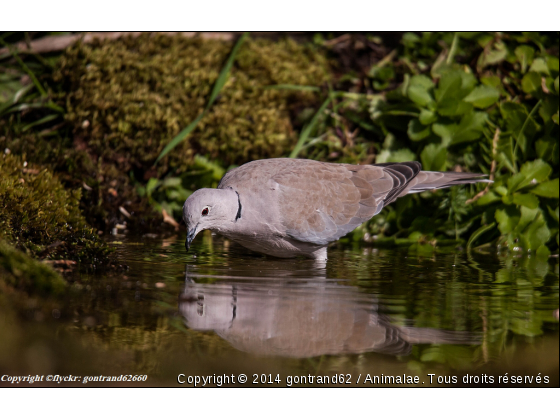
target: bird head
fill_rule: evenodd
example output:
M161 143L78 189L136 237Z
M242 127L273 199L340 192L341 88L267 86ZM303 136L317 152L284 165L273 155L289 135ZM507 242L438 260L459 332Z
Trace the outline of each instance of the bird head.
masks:
M241 205L238 194L232 189L214 189L205 188L195 191L185 202L183 208L183 216L187 229L187 237L185 245L188 252L191 243L199 232L207 229L219 232L228 230L228 226L234 223L239 218Z

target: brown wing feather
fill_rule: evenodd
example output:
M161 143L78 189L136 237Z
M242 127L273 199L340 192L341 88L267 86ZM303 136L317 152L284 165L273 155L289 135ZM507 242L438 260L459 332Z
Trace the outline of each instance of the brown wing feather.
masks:
M287 233L295 239L320 244L326 244L343 236L378 213L386 202L394 201L402 190L419 171L420 165L415 163L386 167L370 165L343 165L301 160L293 161L274 176L273 180L279 184L281 193L280 210Z

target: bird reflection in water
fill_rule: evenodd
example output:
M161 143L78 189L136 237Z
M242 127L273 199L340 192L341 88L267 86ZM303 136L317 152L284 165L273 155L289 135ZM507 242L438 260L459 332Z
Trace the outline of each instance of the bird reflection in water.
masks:
M361 292L357 287L340 284L344 281L322 278L260 277L202 275L187 269L185 288L179 299L179 309L188 327L194 330L212 330L238 350L259 355L304 358L322 355L355 354L373 352L396 355L407 355L414 344L426 343L439 344L479 344L476 335L468 332L457 332L426 328L405 327L392 324L387 316L380 313L378 300L375 296ZM203 278L219 279L215 283L205 284L194 280Z

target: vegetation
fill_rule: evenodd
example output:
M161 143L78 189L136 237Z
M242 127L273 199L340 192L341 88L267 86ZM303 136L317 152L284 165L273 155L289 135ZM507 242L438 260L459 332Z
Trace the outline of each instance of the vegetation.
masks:
M469 247L493 243L506 246L512 251L537 253L546 256L558 248L558 35L464 33L419 35L408 33L403 36L400 46L373 65L368 72L353 78L354 92L361 88L364 93L328 92L331 102L302 148L302 157L354 161L374 160L378 163L409 160L420 160L425 170L457 170L487 173L496 181L492 186L475 195L477 187L455 189L451 192L426 193L419 197L408 197L387 209L354 234L354 238L378 236L378 241L395 244L417 242L413 247L429 252L432 246L449 237L467 243Z
M209 355L221 363L206 366L209 373L223 370L225 353L232 366L256 361L235 351L215 334L186 329L177 313L177 297L185 286L180 275L186 261L214 273L215 267L231 265L239 275L239 259L229 242L204 234L195 254L186 255L177 237L163 243L147 240L121 252L135 264L130 273L64 275L52 269L53 260L99 263L111 252L96 233L124 223L142 233L162 228L162 210L179 220L183 201L198 187L215 187L227 169L254 159L283 156L362 164L419 159L426 170L458 170L491 174L495 184L468 186L404 197L342 240L328 266L328 278L349 278L348 288L375 295L396 325L481 332L481 346L418 344L394 366L402 374L402 361L410 372L436 372L438 367L469 371L522 347L558 329L558 259L545 258L558 253L558 155L558 33L409 33L384 39L368 34L317 34L304 43L248 37L237 42L153 35L75 44L64 51L38 55L12 49L15 42L30 37L25 34L0 34L6 52L0 54L0 304L3 335L0 365L12 368L14 360L67 360L65 331L83 335L86 350L128 350L127 366L149 372L177 372L177 361L198 366ZM378 370L385 360L372 353L356 356L329 356L285 363L300 373L350 371L360 364ZM247 273L288 263L300 274L305 261L275 262L254 257ZM36 339L43 320L56 328L56 341ZM410 252L373 250L363 244L408 247ZM99 360L115 361L115 371L122 368L123 358L101 354ZM224 278L195 279L199 282L216 282L217 287L229 284ZM73 360L93 360L81 349ZM470 250L466 253L443 254L459 246Z
M220 41L146 34L136 38L125 38L118 42L107 41L91 45L77 45L64 53L52 78L62 83L66 96L67 120L74 126L75 134L87 139L88 147L105 161L114 162L123 172L133 170L139 179L153 164L165 145L205 109L209 97L232 48L231 44ZM324 82L327 78L324 58L317 52L288 39L275 43L264 40L247 40L239 49L234 68L211 108L206 113L188 141L182 143L158 163L157 173L164 174L170 171L184 172L189 169L196 154L201 154L220 161L223 165L238 164L261 158L282 156L291 146L295 137L290 118L290 105L297 101L298 105L313 103L313 95L265 90L265 86L282 83L308 84Z
M298 43L289 39L275 41L248 37L235 44L224 41L149 34L73 45L61 54L20 54L7 43L17 35L4 34L1 41L10 51L0 58L0 147L10 152L3 157L1 168L7 181L1 185L6 204L2 209L2 236L16 247L37 257L62 258L104 254L92 228L106 230L121 222L145 231L161 224L161 210L179 218L183 201L195 188L215 186L227 169L253 159L283 156L302 157L336 162L369 163L419 159L426 170L457 170L488 173L495 181L491 187L474 186L455 188L448 192L425 193L402 199L347 237L347 241L375 242L379 246L407 245L415 252L432 253L435 246L465 245L469 248L494 244L513 251L546 256L558 252L558 33L406 33L390 48L391 41L368 35L314 36L313 43ZM24 162L40 172L36 175L25 173ZM43 212L53 223L42 224L37 212ZM39 200L37 192L50 191Z
M0 154L0 176L2 180L0 184L0 237L32 256L44 258L95 261L106 256L108 249L99 239L93 228L89 227L79 209L80 190L69 191L65 189L58 179L48 169L29 164L20 157L9 154Z
M35 260L24 253L7 244L7 243L0 238L0 292L5 293L7 286L32 293L38 293L44 295L55 295L60 293L65 290L66 283L58 273L48 266L40 262Z

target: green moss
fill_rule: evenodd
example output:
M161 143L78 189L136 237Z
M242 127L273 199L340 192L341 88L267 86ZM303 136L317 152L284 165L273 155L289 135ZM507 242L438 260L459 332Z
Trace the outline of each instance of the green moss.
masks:
M51 139L34 132L19 133L13 128L18 126L10 119L0 120L0 142L0 150L9 149L13 155L25 155L27 159L50 169L59 179L67 190L81 190L80 209L88 224L102 230L110 229L116 223L121 223L126 219L119 211L119 207L123 206L136 217L128 221L129 228L136 227L141 230L153 230L159 227L161 217L152 211L146 198L139 197L128 173L122 171L115 165L91 154L83 140L79 137L73 140L70 134L63 132Z
M86 222L79 209L80 190L66 191L58 179L49 169L26 163L24 157L2 154L0 158L0 226L0 236L31 255L46 258L69 258L75 260L95 260L106 256L109 251Z
M233 45L222 41L146 34L139 37L71 47L61 58L53 78L63 84L66 95L67 120L73 125L77 137L84 139L91 154L114 164L124 171L150 168L163 147L182 129L198 116L205 107L209 94ZM191 136L163 160L158 168L160 174L170 169L185 171L198 153L222 161L225 165L242 163L248 160L281 156L293 148L297 135L292 127L290 116L294 106L301 107L315 103L318 99L310 92L290 92L262 88L276 84L320 85L327 80L326 59L318 52L289 40L274 42L266 40L249 40L241 48L229 78L216 103Z
M51 295L60 293L64 291L66 287L66 283L57 272L45 264L35 260L24 253L17 250L0 239L0 280L2 289L7 285L20 290L24 290L28 292Z
M153 163L165 145L182 129L195 119L204 108L217 77L232 48L232 43L215 40L191 39L148 34L140 37L73 46L60 57L53 73L48 68L41 80L48 88L50 97L67 110L66 124L60 126L60 119L46 131L43 125L28 131L23 128L47 115L52 111L32 108L23 113L13 113L0 120L0 150L9 149L16 155L25 155L28 160L45 166L54 172L67 190L81 190L80 208L88 223L104 231L126 220L119 210L121 206L134 216L127 221L130 229L145 231L162 229L161 216L153 211L146 197L138 197L135 182L145 183L151 178L160 178L170 172L174 173L197 170L195 156L203 155L227 169L230 164L240 164L249 160L287 155L297 140L297 134L292 125L293 116L305 108L313 109L320 98L314 93L267 89L263 87L276 84L320 85L328 79L326 59L319 52L289 40L274 42L266 40L249 40L240 49L228 80L215 104L198 126L194 133L154 168ZM194 188L190 183L185 188Z

